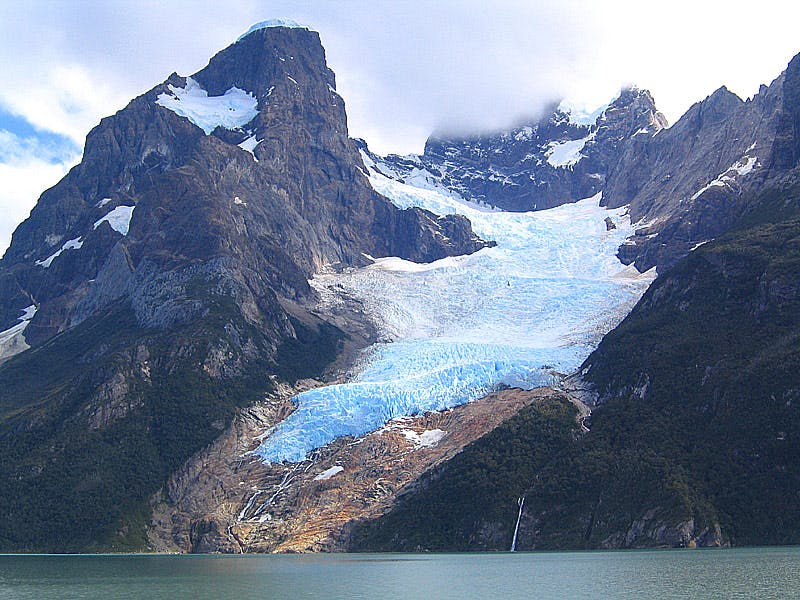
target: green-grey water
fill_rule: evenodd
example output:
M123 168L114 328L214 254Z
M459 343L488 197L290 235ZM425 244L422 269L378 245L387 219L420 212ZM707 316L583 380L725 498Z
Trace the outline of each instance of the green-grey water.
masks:
M185 598L194 600L228 598L371 598L388 599L411 598L663 598L800 598L800 547L784 548L660 551L478 554L392 554L263 556L78 555L0 555L0 599L98 599Z

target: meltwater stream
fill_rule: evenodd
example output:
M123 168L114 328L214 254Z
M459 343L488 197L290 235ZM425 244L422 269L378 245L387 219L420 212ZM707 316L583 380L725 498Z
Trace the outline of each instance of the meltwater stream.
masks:
M373 265L347 273L317 276L312 283L326 301L336 303L342 290L362 298L386 340L368 349L350 382L310 390L295 397L298 409L279 424L254 452L267 462L300 461L311 451L345 435L358 436L377 429L393 418L449 408L474 400L504 385L528 388L554 383L559 374L575 371L607 331L624 317L652 281L653 273L641 274L617 261L616 249L633 231L625 209L607 210L599 206L600 195L543 212L515 213L487 210L435 189L420 189L375 174L370 180L374 188L402 208L420 206L438 214L462 213L471 220L474 230L484 239L497 241L497 247L484 249L472 255L445 259L422 265L395 258L377 259ZM617 227L607 231L605 217L611 217Z

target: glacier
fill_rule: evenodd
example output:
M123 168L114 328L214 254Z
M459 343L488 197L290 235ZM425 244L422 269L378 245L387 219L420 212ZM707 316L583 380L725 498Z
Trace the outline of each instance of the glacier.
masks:
M374 188L402 208L418 206L439 214L459 213L467 216L480 236L498 243L469 256L452 257L422 265L391 257L379 259L367 267L343 273L318 274L311 282L326 304L341 302L341 289L362 299L373 321L380 326L381 340L365 351L347 382L313 389L295 396L296 410L264 437L254 453L266 462L296 462L340 436L359 436L378 429L390 420L434 410L443 410L477 399L504 386L526 388L557 384L562 376L577 369L607 331L617 324L639 299L655 275L654 271L643 274L618 262L615 250L634 231L625 208L608 210L600 206L600 195L545 211L522 213L503 212L470 203L448 190L422 189L385 177L374 170L369 180ZM618 227L607 231L604 218L610 217Z

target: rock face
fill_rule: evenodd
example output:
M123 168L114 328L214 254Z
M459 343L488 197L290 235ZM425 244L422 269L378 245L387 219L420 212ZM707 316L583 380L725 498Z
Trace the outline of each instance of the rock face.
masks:
M634 261L641 271L656 265L669 266L696 246L722 234L741 216L745 196L763 185L772 165L773 149L781 118L784 76L780 76L769 88L765 87L751 100L745 102L723 87L701 102L697 103L672 127L651 138L640 149L629 148L611 174L603 199L611 207L630 203L632 219L643 223L642 229L619 252L624 262Z
M656 266L665 270L693 249L725 232L749 209L752 199L767 183L779 180L796 161L800 70L797 56L782 75L745 102L723 87L692 107L669 129L648 91L625 88L591 125L574 123L568 113L554 107L544 118L505 132L458 139L431 137L422 156L369 157L383 174L422 187L440 185L468 199L515 211L540 210L603 193L603 204L612 207L630 205L631 217L640 227L619 250L619 259L644 271Z
M275 398L243 412L241 417L215 444L192 459L170 479L164 493L157 496L148 545L156 551L203 552L288 552L343 551L349 547L351 529L358 523L388 511L402 492L407 491L422 474L451 458L471 442L490 431L531 402L554 395L552 391L543 389L530 392L509 389L442 413L432 413L390 422L386 427L357 439L342 438L300 463L291 465L266 465L247 452L256 446L258 433L294 408L287 398Z
M513 130L475 137L455 138L432 137L427 141L423 155L402 157L391 155L383 159L372 156L385 174L416 184L424 181L450 189L468 199L515 211L541 210L589 197L604 189L609 170L617 163L622 152L638 136L655 134L667 125L666 120L657 110L649 92L635 88L621 90L617 99L612 102L594 124L573 123L569 113L553 105L542 119L521 125Z
M253 307L260 302L274 305L273 293L295 299L309 296L308 277L324 268L364 264L368 256L397 256L423 262L483 248L464 218L440 218L420 210L400 211L368 187L355 146L348 137L343 100L336 94L334 75L327 67L317 33L305 29L269 28L253 32L214 57L206 68L187 79L174 75L115 115L104 119L88 136L83 161L43 196L29 218L17 230L0 266L0 330L14 323L24 307L35 304L40 308L25 336L33 346L78 323L119 297L130 296L142 325L165 326L192 317L193 309L174 312L165 280L154 280L165 273L178 280L187 269L222 270L243 304ZM210 133L160 103L171 99L179 112L201 111L192 118L204 126L203 113L227 92L238 89L254 106L251 120L228 129L224 127L224 114L208 126ZM125 234L98 219L122 207L134 207ZM188 89L209 97L195 107ZM156 302L145 290L156 285L162 290ZM67 240L80 240L72 249L64 249ZM61 249L49 265L40 263Z
M334 326L314 315L315 294L307 282L315 272L366 264L369 257L396 256L423 262L484 248L464 217L439 217L420 209L400 210L370 188L355 144L348 138L345 111L317 34L304 28L270 27L253 31L211 59L207 67L189 78L173 75L94 128L87 137L83 161L42 197L29 218L19 226L0 265L0 331L25 337L3 341L4 358L28 346L32 347L0 367L0 445L7 459L0 471L4 504L19 507L0 527L0 547L11 550L51 550L138 547L147 498L172 470L221 432L239 409L277 385L270 375L290 381L321 373L344 349L357 343L355 332L366 327L344 316ZM35 313L21 329L18 320L35 308Z

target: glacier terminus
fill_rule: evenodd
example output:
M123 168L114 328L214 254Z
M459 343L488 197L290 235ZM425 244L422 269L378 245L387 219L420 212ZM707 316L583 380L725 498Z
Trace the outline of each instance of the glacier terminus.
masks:
M312 451L342 436L361 436L396 418L449 408L475 400L501 387L531 388L557 384L561 376L576 370L605 334L627 314L655 277L655 269L643 274L617 260L616 250L634 231L625 207L611 210L600 207L600 195L548 210L522 213L501 211L471 203L448 190L434 186L418 187L385 177L365 154L372 186L401 208L417 206L441 215L458 213L469 217L477 234L498 244L471 255L447 258L423 265L396 258L383 258L366 267L343 273L317 275L312 282L325 302L337 302L339 289L362 300L381 331L382 340L365 350L349 382L307 390L294 398L298 408L267 436L254 452L267 462L301 461ZM610 217L617 228L607 228L605 218Z

